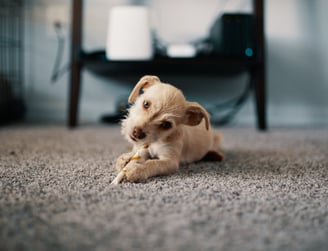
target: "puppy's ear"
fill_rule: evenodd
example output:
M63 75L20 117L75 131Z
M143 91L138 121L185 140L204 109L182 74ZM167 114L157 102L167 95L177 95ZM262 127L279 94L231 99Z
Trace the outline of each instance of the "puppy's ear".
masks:
M156 76L146 75L141 78L132 91L128 99L129 104L130 103L135 101L139 94L141 90L149 87L154 84L160 83L160 79Z
M184 119L184 124L192 126L198 125L202 121L203 117L205 120L205 124L207 131L209 128L210 115L208 113L202 106L195 102L187 102L187 104Z

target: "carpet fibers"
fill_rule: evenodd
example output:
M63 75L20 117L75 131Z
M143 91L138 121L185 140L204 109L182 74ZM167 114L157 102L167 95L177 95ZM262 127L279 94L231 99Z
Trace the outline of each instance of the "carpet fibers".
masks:
M114 165L116 157L121 153L127 151L128 145L120 134L118 127L104 127L98 126L82 127L72 131L56 126L33 127L5 127L0 129L0 251L23 250L39 251L68 250L80 251L137 250L189 250L193 251L212 250L290 250L328 250L328 129L273 129L266 133L260 133L253 129L222 129L226 160L220 163L202 162L181 166L179 173L168 176L155 177L141 183L133 184L125 182L118 186L109 185L115 176Z

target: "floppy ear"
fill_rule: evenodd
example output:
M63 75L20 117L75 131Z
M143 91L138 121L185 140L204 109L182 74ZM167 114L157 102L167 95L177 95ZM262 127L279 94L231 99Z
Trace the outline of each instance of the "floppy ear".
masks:
M160 83L160 79L156 76L146 75L141 78L132 91L128 99L129 104L130 103L135 101L139 94L141 89L143 89L147 88L152 85L158 83Z
M188 125L193 126L200 124L203 118L205 119L205 125L207 130L209 129L210 117L208 113L202 106L195 102L187 102L187 106L186 108L184 120L184 124Z

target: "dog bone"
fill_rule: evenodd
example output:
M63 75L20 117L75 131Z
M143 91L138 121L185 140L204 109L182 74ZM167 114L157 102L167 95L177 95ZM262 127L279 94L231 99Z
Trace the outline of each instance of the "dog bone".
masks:
M136 153L132 156L127 164L131 162L132 161L136 161L139 163L141 163L145 161L149 158L148 145L146 145L136 151ZM118 174L115 179L111 182L111 185L117 185L122 182L124 178L127 171L128 170L124 167Z
M116 177L111 183L111 185L119 185L117 184L121 183L125 176L126 170L127 169L123 168L122 171L120 171Z

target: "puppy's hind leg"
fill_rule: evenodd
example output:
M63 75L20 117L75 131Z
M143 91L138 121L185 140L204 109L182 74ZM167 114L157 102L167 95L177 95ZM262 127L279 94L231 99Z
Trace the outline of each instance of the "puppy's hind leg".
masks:
M202 159L202 160L207 161L221 161L224 159L224 155L219 151L216 149L219 149L222 143L223 139L221 135L217 132L214 132L213 130L213 140L211 150L208 151Z
M221 152L217 151L208 151L205 156L200 160L203 161L222 161L224 159L224 155Z

